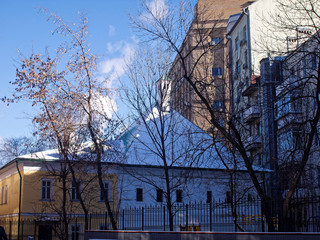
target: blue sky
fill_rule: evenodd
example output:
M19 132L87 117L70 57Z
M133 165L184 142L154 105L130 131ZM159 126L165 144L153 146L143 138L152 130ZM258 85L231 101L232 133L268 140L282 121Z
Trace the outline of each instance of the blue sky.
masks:
M128 13L136 13L138 8L139 0L45 0L0 0L0 24L1 28L0 35L0 98L4 96L9 96L13 93L13 88L8 82L15 80L15 70L18 65L19 51L27 57L33 52L37 52L44 53L46 48L52 51L57 47L57 41L58 35L52 35L51 31L54 29L54 25L46 21L46 15L39 13L36 8L43 7L60 16L68 23L77 22L78 12L85 11L88 20L91 48L93 52L102 56L101 61L102 71L108 72L117 65L120 76L122 74L121 67L123 63L123 58L132 53L135 43L134 35L129 26ZM0 104L0 138L27 136L31 134L32 130L31 118L34 110L27 104L14 104L7 107L2 101Z

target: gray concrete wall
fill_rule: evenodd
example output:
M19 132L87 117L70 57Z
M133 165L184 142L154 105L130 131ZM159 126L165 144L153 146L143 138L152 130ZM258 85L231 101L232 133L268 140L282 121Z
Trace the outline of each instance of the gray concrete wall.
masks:
M228 233L222 232L218 233L212 232L164 232L130 231L87 231L85 234L85 240L168 240L166 239L175 240L315 240L320 239L320 233Z

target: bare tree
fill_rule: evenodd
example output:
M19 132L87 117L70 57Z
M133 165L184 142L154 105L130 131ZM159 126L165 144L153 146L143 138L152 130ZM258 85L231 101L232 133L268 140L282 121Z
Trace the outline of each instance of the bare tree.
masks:
M34 152L42 151L43 150L47 147L45 142L31 137L12 137L10 138L5 138L1 141L0 142L0 155L2 159L3 164L11 160L13 160L17 157L23 155Z
M224 43L225 23L222 13L217 11L209 12L217 16L216 20L211 22L205 21L204 17L208 12L208 7L201 5L195 5L195 15L192 14L193 6L189 5L184 2L178 7L171 6L166 8L156 8L144 1L141 7L141 11L139 16L135 18L132 17L132 23L143 41L153 42L158 41L164 46L163 51L170 53L173 59L172 66L169 76L173 81L173 86L172 93L175 99L173 105L175 109L184 113L189 118L197 123L197 117L204 120L198 121L200 126L211 131L215 138L219 138L223 137L226 145L242 159L262 204L262 210L266 217L269 231L273 231L274 227L269 205L270 199L265 191L264 184L261 180L260 175L256 173L253 164L253 160L246 150L243 137L240 133L239 125L230 108L230 87L229 82L226 77L227 69L223 70L227 55L217 53L226 50ZM221 57L220 61L214 58L215 54ZM182 101L180 96L187 100L186 102Z
M300 0L275 0L276 10L262 15L259 19L264 23L263 32L259 33L260 37L257 41L260 49L271 56L281 56L281 80L276 87L277 98L273 109L277 123L277 164L275 171L278 181L278 194L277 198L284 202L279 207L280 228L283 228L283 224L290 219L290 213L289 211L291 199L304 193L304 195L309 194L314 194L314 169L318 162L319 149L318 142L318 130L320 114L319 98L318 98L320 86L319 78L320 42L319 26L320 20L320 5L318 1Z
M181 201L172 195L177 191L182 191L185 187L192 175L191 171L187 170L175 171L173 167L196 167L204 164L205 158L203 153L205 145L201 146L198 142L210 139L209 135L194 125L177 112L171 108L171 81L167 76L170 65L169 55L162 51L161 42L152 42L151 44L143 43L137 51L128 68L127 72L129 79L123 91L123 98L132 111L135 121L120 138L126 143L127 159L128 163L135 163L145 165L155 165L160 167L160 173L153 170L144 173L132 172L128 173L143 182L148 184L163 193L168 213L170 231L174 231L174 224L173 220L175 215L174 206L175 203Z
M54 32L64 37L67 41L62 43L58 49L55 58L43 57L39 54L33 54L28 58L21 58L21 67L17 71L17 79L11 83L17 87L12 99L2 99L9 103L17 101L30 100L33 106L39 107L39 115L34 117L34 122L38 127L37 132L42 136L50 137L57 147L63 164L62 168L70 173L75 184L77 193L81 196L80 186L73 163L81 158L95 163L98 182L104 198L103 198L113 229L117 229L117 224L107 191L104 186L103 177L107 169L103 167L103 163L106 159L106 141L112 137L118 124L111 119L111 115L106 113L110 106L112 89L107 88L107 79L100 81L96 75L96 64L97 58L89 50L87 39L87 19L83 14L79 25L68 25L58 16L45 9L40 9L49 16L48 20L53 22L57 27ZM85 215L86 229L88 226L88 207L81 197L80 202ZM65 207L64 217L65 231L64 235L68 240L67 215L67 208ZM84 142L92 141L92 145L86 156L83 151ZM64 193L63 204L68 197Z

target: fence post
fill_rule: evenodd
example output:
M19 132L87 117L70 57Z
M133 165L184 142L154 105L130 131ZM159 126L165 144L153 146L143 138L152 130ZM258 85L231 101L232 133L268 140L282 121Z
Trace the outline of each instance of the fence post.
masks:
M122 222L123 222L122 226L122 230L125 230L125 209L123 209L122 213L123 211L122 218Z
M261 218L262 228L262 232L265 232L265 230L264 217L263 212L261 200L259 200L260 204Z
M104 229L107 229L107 212L105 212L104 226Z
M186 231L188 231L188 204L186 204Z
M142 222L141 227L142 225L142 230L144 230L144 207L142 207L142 215L141 220Z
M212 201L210 201L209 204L209 211L210 211L209 216L210 218L209 220L210 228L211 233L213 229L212 226Z
M24 221L22 221L21 224L21 239L23 239L24 229Z
M13 239L12 238L12 221L10 221L9 224L9 240Z
M165 206L163 206L163 230L165 231L166 218L165 213Z

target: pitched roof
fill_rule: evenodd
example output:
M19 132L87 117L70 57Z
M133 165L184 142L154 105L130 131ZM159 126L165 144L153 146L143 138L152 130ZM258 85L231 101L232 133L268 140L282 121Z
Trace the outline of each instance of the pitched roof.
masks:
M242 160L225 147L224 143L218 139L214 139L208 134L177 112L173 110L169 112L160 112L157 108L153 108L151 112L145 117L141 117L136 121L120 135L118 139L110 143L113 148L117 148L117 152L122 152L125 156L125 160L117 163L121 164L135 166L151 166L158 167L163 166L165 159L167 165L173 167L211 169L223 170L236 168L237 170L246 171L245 165ZM22 160L33 160L54 161L59 160L59 153L58 149L53 149L19 156L17 159ZM84 144L83 153L92 144L88 142ZM257 171L268 171L268 170L257 167L253 167ZM112 162L110 159L106 159L105 163Z

